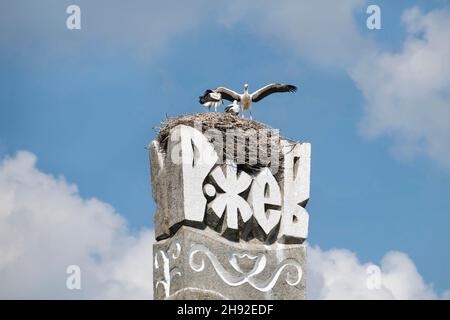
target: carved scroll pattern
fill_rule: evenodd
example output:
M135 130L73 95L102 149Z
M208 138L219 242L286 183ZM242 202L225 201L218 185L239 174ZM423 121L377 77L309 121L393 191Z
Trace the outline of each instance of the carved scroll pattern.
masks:
M163 286L166 298L170 295L170 289L172 278L177 275L181 277L181 273L179 268L175 267L171 269L170 266L170 261L175 260L180 256L181 250L181 244L177 241L173 241L169 246L169 247L165 253L162 249L157 251L154 257L154 265L155 269L163 268L163 276L156 280L155 290L161 285ZM162 260L162 266L160 263L157 256L160 256Z
M288 271L286 275L286 283L291 286L296 286L300 281L302 277L302 270L300 265L296 260L289 258L282 261L278 266L271 277L265 280L259 279L256 276L260 274L266 268L267 262L267 257L263 254L254 255L233 253L230 257L228 261L233 268L238 274L238 276L226 270L213 253L206 247L200 244L196 244L191 247L189 254L189 264L192 269L197 272L202 272L205 267L205 256L208 258L219 277L227 284L231 286L239 286L245 283L249 283L254 288L262 292L270 291L274 286L284 269L289 268L293 269L296 272L293 274ZM244 258L245 257L255 261L253 267L250 271L246 272L241 269L238 264L238 259ZM195 257L202 255L199 262L195 262Z

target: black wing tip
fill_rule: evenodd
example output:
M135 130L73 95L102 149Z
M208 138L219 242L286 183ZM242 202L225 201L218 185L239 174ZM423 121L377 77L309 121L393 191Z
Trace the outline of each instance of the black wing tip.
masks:
M199 97L205 97L209 95L209 94L214 92L212 91L214 90L209 89L205 90L202 96Z
M293 92L293 93L297 91L298 87L297 89L297 86L293 85L287 85L288 89L289 92Z
M208 100L208 95L211 93L213 93L213 90L209 89L207 89L202 96L199 96L199 103L202 104L207 102L211 100Z
M202 95L204 96L199 96L199 103L201 104L205 104L203 103L209 102L209 100L207 96L208 95Z
M287 92L296 92L298 88L297 86L289 84L276 83L275 85L280 86L278 87L283 87L285 88Z

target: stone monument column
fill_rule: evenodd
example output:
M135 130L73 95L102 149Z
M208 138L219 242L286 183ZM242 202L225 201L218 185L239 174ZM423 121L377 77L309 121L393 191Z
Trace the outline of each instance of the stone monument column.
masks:
M153 197L157 205L154 222L156 241L153 248L154 299L304 299L306 284L306 247L304 243L308 233L308 212L304 209L309 198L311 144L296 142L280 138L276 130L270 129L255 121L241 119L233 115L221 113L203 113L173 119L166 122L157 137L149 146Z

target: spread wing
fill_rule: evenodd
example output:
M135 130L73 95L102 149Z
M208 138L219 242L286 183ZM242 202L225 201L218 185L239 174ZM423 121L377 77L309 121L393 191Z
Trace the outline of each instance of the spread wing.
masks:
M216 94L211 90L206 90L202 96L199 96L199 102L200 104L204 104L208 102L219 102L220 100L220 95Z
M257 102L269 95L273 93L280 92L295 92L297 91L297 87L293 85L285 84L270 84L266 86L265 86L254 92L251 96L252 96L252 100L253 102Z
M219 87L213 90L221 94L223 99L233 102L231 101L235 100L240 101L241 97L241 95L232 90L225 87Z

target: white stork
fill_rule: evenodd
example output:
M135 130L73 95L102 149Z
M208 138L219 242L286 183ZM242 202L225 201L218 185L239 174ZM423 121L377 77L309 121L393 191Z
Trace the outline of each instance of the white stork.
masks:
M234 100L232 104L230 104L224 109L226 113L231 113L235 115L239 115L240 109L240 107L236 100Z
M204 92L203 96L199 96L199 103L208 108L209 111L211 107L215 107L214 108L217 113L217 107L218 107L223 104L222 97L221 99L221 94L212 90L209 89Z
M261 100L267 96L273 93L280 92L296 92L297 88L296 86L287 84L270 84L265 86L250 94L249 95L248 88L248 84L244 84L244 93L240 94L232 90L225 87L219 87L211 91L220 94L222 99L230 101L236 101L240 102L242 110L249 110L250 114L250 119L252 119L251 109L253 102L257 102Z

